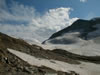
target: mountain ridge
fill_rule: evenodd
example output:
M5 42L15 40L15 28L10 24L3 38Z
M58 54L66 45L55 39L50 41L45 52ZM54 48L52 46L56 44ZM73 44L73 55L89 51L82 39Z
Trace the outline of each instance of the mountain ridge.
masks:
M71 25L57 32L56 32L50 36L50 38L44 41L43 44L48 40L51 39L58 37L66 33L73 32L79 32L82 34L79 36L85 39L87 39L87 37L86 37L89 32L92 32L96 30L98 28L94 27L94 26L99 23L100 25L100 18L94 18L90 20L77 19L79 20L76 21ZM84 29L84 30L83 31L83 29Z

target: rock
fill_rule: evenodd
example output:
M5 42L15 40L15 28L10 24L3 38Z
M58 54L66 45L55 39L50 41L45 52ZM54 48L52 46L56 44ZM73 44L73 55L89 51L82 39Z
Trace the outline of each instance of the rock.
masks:
M24 69L24 71L29 73L32 74L33 74L33 72L30 68L26 67L24 67L23 71Z
M70 75L80 75L74 71L70 71Z

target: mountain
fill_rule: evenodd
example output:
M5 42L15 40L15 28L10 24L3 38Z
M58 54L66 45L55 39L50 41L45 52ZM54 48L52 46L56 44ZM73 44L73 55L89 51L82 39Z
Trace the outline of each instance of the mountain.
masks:
M87 20L78 20L70 26L52 35L48 40L44 42L46 44L39 46L34 44L33 46L22 39L18 39L2 33L0 31L0 75L100 75L100 39L99 35L100 27L100 19L98 18L93 18L95 19ZM51 47L48 49L45 48L49 46Z
M60 49L58 48L66 50L73 53L87 56L100 56L100 45L99 47L100 43L100 18L98 17L99 18L94 18L90 20L85 20L79 19L72 24L72 25L61 30L53 34L50 38L43 42L43 44L47 44L47 45L49 44L50 46L50 44L57 47L54 48Z
M55 63L59 61L59 63L63 62L66 62L70 64L81 64L76 60L72 59L68 57L66 57L66 58L57 53L55 53L52 51L43 49L42 47L35 45L31 45L24 41L24 40L11 37L5 34L1 33L0 34L0 75L23 75L21 74L28 75L46 75L50 74L57 75L66 75L64 74L69 75L75 74L77 75L77 73L73 71L69 73L67 71L61 70L59 66L61 65L59 64L59 65Z
M42 43L44 43L49 40L53 39L57 37L63 36L64 34L69 33L79 32L81 34L77 37L79 37L86 40L88 37L87 37L89 33L96 31L98 28L96 25L100 24L100 18L94 18L90 20L85 20L79 19L72 24L72 25L61 30L55 33L47 40ZM52 41L49 42L54 43ZM95 35L95 37L96 37L96 36ZM56 42L55 41L55 43L56 43Z
M48 50L50 49L43 49L42 47L35 45L31 45L24 41L24 40L11 37L5 34L1 33L0 34L0 75L32 75L95 75L93 74L98 75L100 74L100 57L98 56L84 56L76 54L60 49Z

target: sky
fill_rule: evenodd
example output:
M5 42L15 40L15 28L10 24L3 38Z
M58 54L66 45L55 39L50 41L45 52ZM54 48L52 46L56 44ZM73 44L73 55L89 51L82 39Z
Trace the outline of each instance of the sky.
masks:
M83 19L90 19L94 17L98 17L100 16L99 11L100 13L100 0L0 0L0 32L5 33L12 36L19 38L24 39L28 41L35 42L41 42L45 40L51 36L54 33L64 28L69 26L70 25L75 21L80 18Z

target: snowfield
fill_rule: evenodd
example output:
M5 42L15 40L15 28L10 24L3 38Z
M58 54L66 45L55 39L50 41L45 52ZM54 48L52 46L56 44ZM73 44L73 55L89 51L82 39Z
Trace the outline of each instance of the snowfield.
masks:
M77 65L73 64L70 64L66 62L59 61L55 60L50 60L41 58L37 58L33 56L29 55L25 53L22 53L22 52L11 49L8 49L9 52L15 55L25 61L32 65L39 66L45 66L53 69L57 71L62 71L66 72L75 71L75 72L80 74L81 75L100 75L100 65L98 64L91 63L81 62L82 63Z

